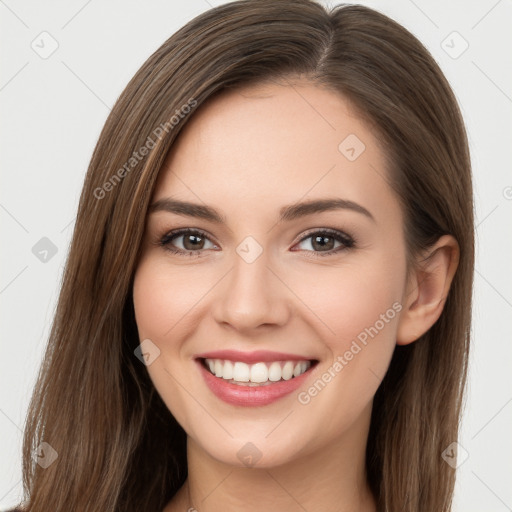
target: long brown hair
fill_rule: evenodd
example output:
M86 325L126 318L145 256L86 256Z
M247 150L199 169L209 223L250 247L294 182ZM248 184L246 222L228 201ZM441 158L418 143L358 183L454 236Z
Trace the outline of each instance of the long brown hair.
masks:
M454 235L460 247L460 262L440 318L419 341L395 349L391 365L375 396L367 449L367 476L381 512L440 512L450 510L454 485L454 470L440 457L444 449L457 439L469 349L474 256L473 207L470 162L463 120L448 82L424 46L404 28L381 13L362 6L341 5L329 10L310 0L242 0L216 7L196 17L172 36L145 62L118 99L103 129L88 168L51 333L27 416L23 450L23 479L27 510L32 512L87 511L161 511L187 478L186 436L156 392L145 367L134 353L140 343L134 318L132 288L149 203L160 168L180 131L203 103L217 92L245 84L303 76L348 98L368 122L383 145L390 164L389 180L404 210L408 261L444 234ZM44 441L58 454L56 461L45 469L33 457Z

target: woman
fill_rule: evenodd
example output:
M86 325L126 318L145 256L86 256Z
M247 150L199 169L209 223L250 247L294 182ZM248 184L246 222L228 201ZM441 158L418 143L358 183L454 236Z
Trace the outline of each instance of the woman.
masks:
M86 176L62 288L45 358L30 406L24 441L25 510L157 511L272 510L450 511L455 474L441 455L456 440L468 358L474 249L472 189L469 155L462 118L449 85L427 50L404 28L378 12L359 6L338 6L330 11L309 0L255 0L230 3L207 11L184 26L148 59L121 95L103 129Z

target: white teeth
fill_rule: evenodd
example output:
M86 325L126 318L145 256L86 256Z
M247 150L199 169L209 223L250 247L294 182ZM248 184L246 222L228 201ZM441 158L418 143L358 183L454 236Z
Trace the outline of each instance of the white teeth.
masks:
M221 360L215 360L215 366L214 371L216 376L218 377L222 377L223 373L223 365Z
M229 380L233 378L233 364L231 361L227 360L225 361L224 362L223 371L223 375L222 375L224 379Z
M289 380L291 379L293 375L294 363L290 361L287 361L283 367L282 370L282 378L285 380Z
M276 361L269 363L260 362L250 365L243 362L233 362L229 360L213 359L205 359L206 365L215 376L236 383L248 383L261 384L286 380L299 376L307 371L311 365L311 361Z
M233 369L233 380L240 382L250 382L250 367L246 363L240 362L235 362ZM216 365L218 361L222 365L222 360L216 360Z
M272 362L269 368L269 380L273 382L275 382L281 380L281 366L279 362Z
M250 371L250 382L260 383L267 382L269 373L267 366L263 363L258 363L251 366Z

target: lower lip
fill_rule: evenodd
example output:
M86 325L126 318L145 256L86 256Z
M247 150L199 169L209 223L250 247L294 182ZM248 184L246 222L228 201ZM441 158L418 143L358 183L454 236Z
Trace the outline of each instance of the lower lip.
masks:
M222 378L217 377L205 368L201 360L196 360L205 381L210 390L220 399L232 405L243 406L261 406L270 404L288 395L301 386L309 376L313 365L304 373L299 376L286 381L279 381L271 384L259 386L248 386L233 384Z

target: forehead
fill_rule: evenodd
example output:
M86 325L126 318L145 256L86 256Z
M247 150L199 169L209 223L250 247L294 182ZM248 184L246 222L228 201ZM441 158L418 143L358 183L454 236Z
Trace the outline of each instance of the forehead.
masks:
M229 206L242 205L255 209L270 208L274 200L276 207L305 198L337 196L368 204L370 196L375 208L389 208L392 201L396 201L386 181L385 158L377 139L351 106L340 94L306 82L295 82L289 85L280 85L272 83L248 86L237 90L224 92L202 105L189 121L175 143L160 174L154 194L155 200L170 196L215 205L227 211ZM262 204L262 196L268 201Z

